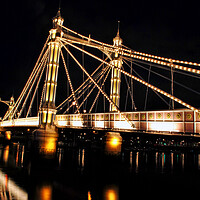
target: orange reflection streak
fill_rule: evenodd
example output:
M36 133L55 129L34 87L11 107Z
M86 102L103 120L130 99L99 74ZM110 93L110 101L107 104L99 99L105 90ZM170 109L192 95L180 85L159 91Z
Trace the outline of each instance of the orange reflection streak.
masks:
M44 185L39 188L38 189L38 199L43 200L51 200L52 198L52 187L48 185Z
M88 192L88 200L92 200L91 196L91 192L89 190Z
M53 137L48 137L44 138L40 138L40 149L41 153L48 154L54 154L56 151L56 144L57 138Z
M106 200L118 200L119 199L118 192L118 188L115 186L109 186L109 188L105 189L104 198Z
M8 162L9 150L9 145L7 145L4 150L3 156L3 160L6 164Z
M19 157L18 159L19 155L19 145L17 145L17 149L16 160L16 166L18 166L18 161Z
M45 148L48 150L55 150L56 149L56 145L55 138L48 138L48 140L46 140L45 144Z
M10 140L11 138L11 131L7 131L6 130L5 135L6 140Z

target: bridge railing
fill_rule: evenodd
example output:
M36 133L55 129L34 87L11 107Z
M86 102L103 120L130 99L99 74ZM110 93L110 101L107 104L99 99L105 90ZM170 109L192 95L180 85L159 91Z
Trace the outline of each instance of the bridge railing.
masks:
M30 117L26 118L22 118L10 120L0 122L0 127L38 127L39 123L39 117Z
M154 111L128 112L124 112L123 115L126 115L130 122L134 124L134 128L130 126L130 124L123 118L122 114L118 113L98 113L86 114L78 115L79 114L57 115L56 118L56 123L57 127L68 127L73 128L77 127L110 129L136 130L151 131L181 132L196 133L200 133L200 114L195 112L188 109L181 109L177 110Z

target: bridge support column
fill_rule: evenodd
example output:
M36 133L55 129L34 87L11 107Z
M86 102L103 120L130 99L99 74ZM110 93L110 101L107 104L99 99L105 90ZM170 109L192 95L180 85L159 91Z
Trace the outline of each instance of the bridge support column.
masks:
M121 72L117 69L121 69L122 65L122 60L119 55L117 51L114 54L113 52L113 56L112 60L113 59L110 63L116 67L114 68L112 68L111 76L110 99L114 102L117 107L119 107L120 101L120 94L121 76ZM119 28L117 34L117 35L113 40L114 46L118 46L117 47L121 46L122 42L122 40L119 35ZM112 105L114 104L110 104L110 112L115 112L117 111L115 106Z
M39 128L35 133L36 138L39 142L39 147L44 154L46 149L47 152L53 153L54 150L56 150L56 143L58 136L57 130L55 124L56 111L55 102L56 95L57 81L59 62L61 47L60 43L57 39L57 37L62 37L63 33L60 27L63 23L64 19L62 18L60 14L60 10L59 10L56 17L53 18L53 29L50 30L50 41L48 45L49 45L49 55L47 65L46 73L46 77L44 85L44 90L42 98L42 106L39 112Z

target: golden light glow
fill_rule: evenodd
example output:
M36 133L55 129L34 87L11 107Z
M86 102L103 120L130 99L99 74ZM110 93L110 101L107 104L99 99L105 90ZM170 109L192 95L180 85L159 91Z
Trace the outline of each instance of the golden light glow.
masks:
M58 44L56 44L54 50L54 63L58 62L57 61L58 48Z
M46 117L47 113L45 112L43 112L43 117L42 122L45 123L46 123Z
M46 102L48 102L49 97L49 93L50 83L48 81L46 88L47 86L46 91Z
M43 187L39 188L40 192L40 195L39 195L42 200L51 200L52 198L52 187L50 186L41 186Z
M108 154L118 155L121 151L122 138L119 133L115 132L108 132L107 134L106 132L105 138L106 136L105 151Z
M106 189L105 187L104 194L104 199L107 200L118 200L119 199L118 188L116 186L112 185L110 187L109 185Z
M50 124L51 123L52 113L50 111L48 114L48 118L47 123Z
M119 144L119 139L114 137L114 138L111 139L111 145L115 146Z
M11 131L6 131L5 134L5 138L6 140L10 140L11 138Z
M8 145L4 148L3 155L3 160L6 164L8 162L9 150L9 145Z
M56 138L52 137L48 137L44 142L41 147L46 151L44 152L48 152L52 153L56 151Z
M52 62L53 60L53 55L54 45L51 41L51 46L50 59L49 61Z
M54 39L55 39L56 35L56 29L51 29L50 32L51 38Z
M92 200L91 194L89 190L88 193L88 200Z
M54 83L51 83L51 86L50 97L49 101L52 102L53 101L54 87Z
M52 81L55 81L55 76L56 68L56 64L53 64L52 77Z
M48 81L50 81L51 76L52 64L49 64L48 70L49 68L48 75Z

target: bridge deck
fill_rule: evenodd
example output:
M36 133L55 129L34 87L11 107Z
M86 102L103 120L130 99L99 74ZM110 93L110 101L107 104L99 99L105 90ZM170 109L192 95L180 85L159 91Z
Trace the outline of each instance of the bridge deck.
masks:
M178 110L153 111L143 112L144 111L138 112L123 112L127 117L135 126L133 129L128 122L122 117L122 114L116 113L101 113L83 114L82 117L78 114L64 115L56 115L57 127L90 127L95 128L116 129L133 130L156 131L180 132L200 133L200 114L196 113L193 111L186 109L180 109Z
M159 131L175 132L179 132L200 133L200 114L190 110L186 109L178 109L180 110L150 111L146 112L142 111L140 112L123 112L129 120L134 124L135 128L131 127L129 123L123 118L122 114L116 113L100 113L84 114L78 115L80 114L76 114L56 115L56 124L58 128L86 128L115 129L130 130ZM0 127L4 128L9 127L38 127L39 123L39 117L31 117L29 118L23 118L17 119L10 121L6 121L0 122Z

